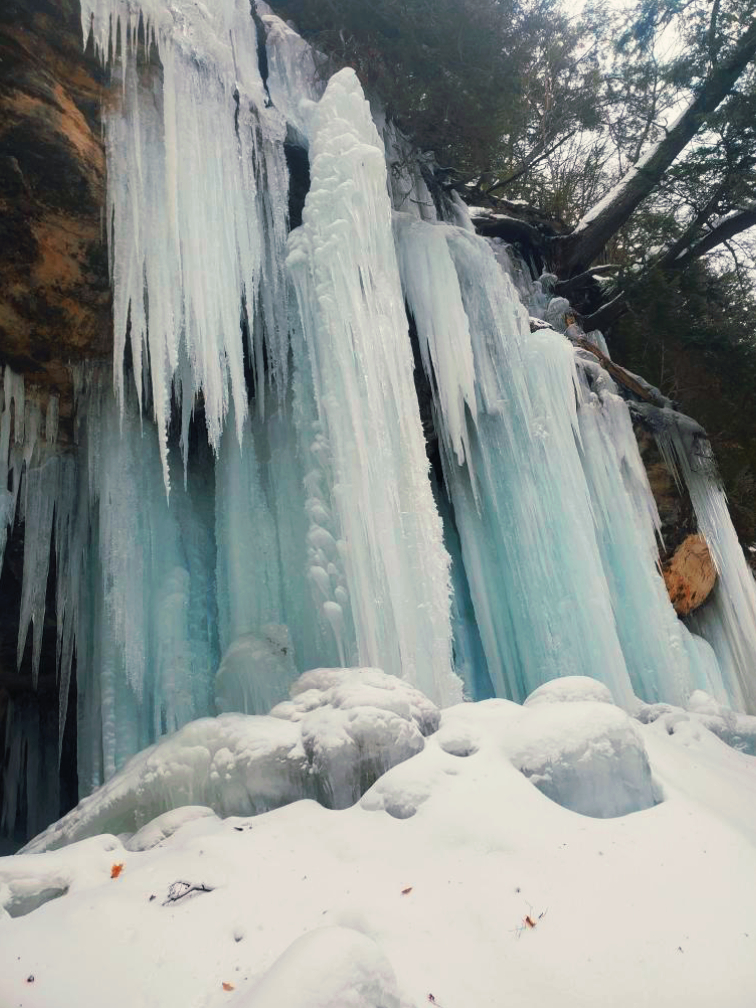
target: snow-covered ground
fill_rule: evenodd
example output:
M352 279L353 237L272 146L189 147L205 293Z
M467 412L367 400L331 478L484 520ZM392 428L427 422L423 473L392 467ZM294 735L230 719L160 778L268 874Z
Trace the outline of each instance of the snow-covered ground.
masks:
M253 817L226 817L198 807L166 813L133 836L97 835L51 852L22 854L0 860L0 901L11 914L0 919L0 1004L5 1008L211 1008L236 1005L242 1008L480 1008L509 1005L567 1008L622 1006L751 1008L756 998L756 758L727 745L705 725L745 748L753 745L753 718L731 715L697 694L688 712L662 705L639 707L637 720L613 706L605 688L582 678L542 686L523 706L496 699L448 708L417 754L386 771L353 807L336 811L305 799ZM340 705L327 690L308 694L334 745L348 718L371 722L390 709L408 725L434 728L432 706L418 706L417 694L375 680L367 692L353 677L328 687L340 693ZM284 716L300 726L310 716L302 689ZM344 764L365 756L346 744ZM238 725L225 758L233 766ZM160 743L175 754L175 741Z

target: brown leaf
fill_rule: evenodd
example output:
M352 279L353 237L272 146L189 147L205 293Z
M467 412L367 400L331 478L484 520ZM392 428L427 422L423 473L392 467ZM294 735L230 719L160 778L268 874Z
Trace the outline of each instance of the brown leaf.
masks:
M412 886L409 886L400 891L402 895L406 895L412 892L413 888Z
M230 983L226 982L222 982L222 987L224 991L231 991L235 989L234 985Z
M124 868L124 863L119 863L117 864L113 864L111 868L111 879L118 878L122 872Z

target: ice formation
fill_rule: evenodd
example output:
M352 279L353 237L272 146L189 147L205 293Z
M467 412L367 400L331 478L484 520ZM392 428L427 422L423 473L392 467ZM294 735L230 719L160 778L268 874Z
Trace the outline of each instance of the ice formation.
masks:
M85 797L158 739L219 712L231 727L237 715L264 715L278 703L274 733L299 740L296 759L321 776L313 793L328 804L348 804L385 765L389 748L406 757L421 748L424 731L411 716L386 708L377 734L355 709L319 701L304 715L301 697L284 701L294 679L308 669L371 667L405 680L442 706L491 695L520 702L554 677L588 676L604 685L624 710L669 703L682 709L698 690L726 708L755 711L756 593L713 474L678 428L658 424L660 444L687 486L720 575L713 600L685 626L674 614L658 569L658 517L637 449L627 405L598 363L563 335L567 302L551 296L554 276L531 277L529 267L500 244L477 237L459 199L430 190L428 167L379 109L373 118L354 71L342 70L324 86L312 50L262 2L223 0L207 5L176 0L83 0L82 22L114 80L104 124L108 159L108 215L116 342L111 375L96 366L76 371L75 453L58 445L58 400L43 413L10 368L4 369L0 407L0 554L16 517L26 525L17 659L37 680L51 548L55 544L59 744L39 747L39 712L14 699L6 717L25 727L7 733L1 829L30 835L59 813L52 768L64 742L74 664L79 788ZM632 738L619 730L607 772L632 749ZM632 785L647 803L651 786L638 755ZM222 794L191 793L184 798L227 811ZM306 199L289 220L289 196L306 189ZM351 753L352 769L342 775L338 748Z
M219 816L254 815L305 798L314 798L329 808L345 808L353 804L375 780L396 763L410 758L423 750L425 736L437 730L439 709L414 687L377 669L311 669L291 687L292 699L276 706L268 716L229 713L194 721L136 755L113 777L24 848L31 852L50 850L99 833L140 836L130 849L137 849L159 830L173 829L176 824L162 818L167 812L188 806L216 812ZM157 818L161 821L145 836L143 829Z

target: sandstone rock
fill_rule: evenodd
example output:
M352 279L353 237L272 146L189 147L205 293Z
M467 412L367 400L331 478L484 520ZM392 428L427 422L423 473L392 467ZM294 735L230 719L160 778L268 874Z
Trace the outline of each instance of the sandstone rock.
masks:
M716 582L717 572L705 541L700 534L688 535L670 559L663 564L663 574L671 602L679 616L684 616L698 608L708 597Z
M63 421L71 410L71 378L67 366L70 361L106 356L112 345L108 272L103 220L105 193L105 158L100 128L101 72L90 49L83 51L78 3L68 0L8 0L0 12L0 363L7 363L41 389L43 406L46 391L59 393Z

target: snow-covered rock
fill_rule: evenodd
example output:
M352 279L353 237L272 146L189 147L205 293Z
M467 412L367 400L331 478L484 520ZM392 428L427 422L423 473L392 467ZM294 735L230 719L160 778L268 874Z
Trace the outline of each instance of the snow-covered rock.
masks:
M560 696L559 681L542 686L541 701L527 708L502 699L455 706L443 711L439 732L430 739L423 755L393 768L360 801L364 809L385 811L396 818L411 818L447 776L458 774L461 758L479 764L505 755L509 762L552 801L570 810L598 818L610 818L653 807L662 795L653 779L644 743L636 723L626 714L608 701L600 684L595 684L600 700L581 700L579 695L591 694L590 682L578 677L560 692L569 702L547 702L551 686L554 700Z
M732 748L752 756L756 755L756 716L738 713L718 702L702 690L696 690L691 695L685 709L668 704L640 704L635 717L643 724L658 723L671 735L678 731L680 725L686 724L704 728Z
M633 720L618 708L605 702L584 701L561 704L540 704L530 710L530 716L518 726L519 730L506 744L510 759L540 791L562 806L585 815L601 818L620 816L651 807L660 800L660 792L653 780L644 742Z
M530 694L524 702L524 706L531 707L542 703L573 702L593 701L614 704L611 692L607 686L595 679L585 676L567 676L554 679L540 686Z
M272 716L291 720L300 726L303 746L314 775L318 799L329 808L345 808L357 801L370 785L392 766L409 758L422 750L425 736L435 731L439 722L439 709L413 686L377 669L332 669L311 670L300 677L291 690L292 700L277 705L271 712Z

